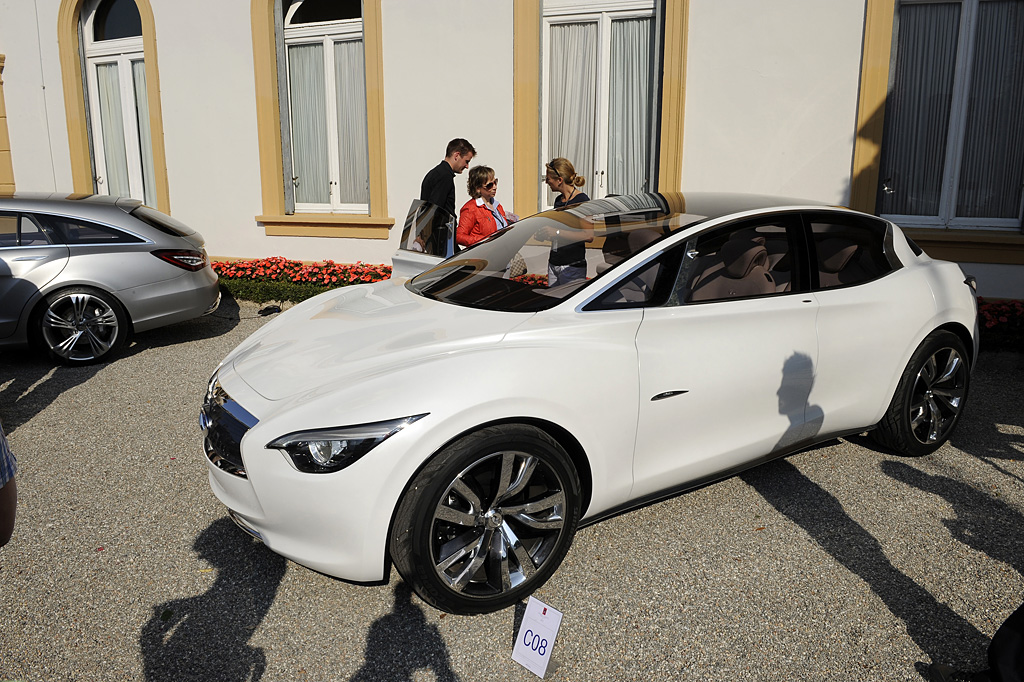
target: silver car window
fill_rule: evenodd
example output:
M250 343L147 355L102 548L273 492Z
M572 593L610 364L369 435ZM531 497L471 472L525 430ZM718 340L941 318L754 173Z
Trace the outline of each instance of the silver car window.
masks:
M31 246L43 246L51 244L52 240L41 226L29 216L22 214L0 214L0 247Z
M61 216L46 216L44 220L55 233L58 240L69 245L92 244L139 243L145 241L136 236L109 226Z

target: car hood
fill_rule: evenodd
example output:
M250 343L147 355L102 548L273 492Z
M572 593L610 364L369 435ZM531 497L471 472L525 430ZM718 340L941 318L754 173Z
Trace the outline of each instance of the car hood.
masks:
M238 376L255 391L269 400L279 400L328 385L345 385L355 380L397 369L405 365L419 365L433 358L471 351L498 343L505 334L533 315L471 309L427 299L406 289L404 281L386 280L373 284L346 287L323 294L292 308L248 338L227 359Z

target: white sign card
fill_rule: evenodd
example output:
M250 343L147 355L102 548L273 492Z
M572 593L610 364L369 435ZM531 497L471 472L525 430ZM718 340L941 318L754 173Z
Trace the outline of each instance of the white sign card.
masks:
M513 659L541 678L545 676L562 618L562 613L531 596L524 615L512 654Z

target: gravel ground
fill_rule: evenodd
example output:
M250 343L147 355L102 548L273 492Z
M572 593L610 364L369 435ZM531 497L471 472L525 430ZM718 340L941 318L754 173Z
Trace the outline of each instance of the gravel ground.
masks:
M236 529L210 491L198 442L197 413L208 376L221 357L264 322L254 304L227 302L214 316L139 335L117 362L88 368L57 368L29 353L6 351L0 356L0 412L19 460L19 507L14 539L0 554L0 680L382 680L536 680L509 657L523 605L482 617L442 615L411 595L395 574L385 586L356 586L332 579L277 557ZM877 451L865 437L839 440L700 490L580 530L563 566L536 596L565 613L547 680L919 680L929 660L980 669L991 634L1024 598L1024 400L1024 355L985 353L975 371L971 400L953 440L932 456L909 460Z

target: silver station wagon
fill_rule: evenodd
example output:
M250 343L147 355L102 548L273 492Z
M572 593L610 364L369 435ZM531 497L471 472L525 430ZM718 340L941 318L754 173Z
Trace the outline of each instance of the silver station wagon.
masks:
M49 352L53 358L67 364L81 364L109 359L132 334L214 312L220 299L217 276L210 266L201 235L184 224L133 199L93 195L15 194L0 197L0 346L32 344Z

